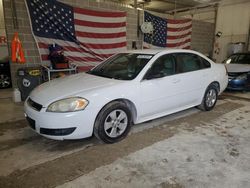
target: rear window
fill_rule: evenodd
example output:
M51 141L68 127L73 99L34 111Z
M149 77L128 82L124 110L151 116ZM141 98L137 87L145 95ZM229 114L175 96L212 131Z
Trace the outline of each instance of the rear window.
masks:
M175 56L177 63L177 72L180 73L189 72L198 70L206 68L209 68L211 65L208 61L195 54L189 53L176 53Z
M224 62L227 64L250 64L250 54L236 54L231 56Z
M243 54L238 57L238 62L241 64L250 64L250 54Z

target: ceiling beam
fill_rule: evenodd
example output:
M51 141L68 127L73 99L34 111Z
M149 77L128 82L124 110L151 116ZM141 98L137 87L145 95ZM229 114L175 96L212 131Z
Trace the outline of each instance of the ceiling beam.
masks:
M195 9L205 9L211 7L215 7L219 5L219 1L211 3L210 3L202 5L203 4L191 7L187 7L173 10L169 11L165 11L165 13L172 14L183 12L184 12Z
M169 3L175 5L176 4L177 5L186 6L190 6L190 4L184 3L182 2L184 1L176 0L177 1L171 0L155 0L157 1L165 3Z

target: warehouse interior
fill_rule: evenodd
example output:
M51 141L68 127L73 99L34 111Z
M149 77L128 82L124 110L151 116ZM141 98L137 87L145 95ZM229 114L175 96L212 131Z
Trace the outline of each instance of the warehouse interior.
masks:
M183 110L151 120L140 122L132 126L130 131L125 139L113 144L107 144L97 139L94 133L91 137L73 140L55 140L44 137L31 129L26 118L25 104L34 88L38 88L43 83L52 82L72 76L83 74L101 63L75 58L70 59L72 54L65 52L67 59L67 67L56 68L49 59L49 54L45 59L42 53L49 53L49 47L41 44L40 38L45 36L38 35L34 29L35 22L32 18L33 12L32 3L50 3L64 7L71 7L73 11L85 11L95 16L104 12L108 15L115 13L125 15L123 28L125 35L121 37L124 41L117 40L116 42L124 45L119 49L126 50L144 50L145 36L150 35L152 43L148 47L153 50L155 30L148 33L143 31L142 25L147 22L145 16L146 12L169 23L173 20L188 20L192 22L188 40L188 49L195 51L217 64L225 64L232 54L250 54L250 0L52 0L0 0L0 154L0 187L164 187L168 188L215 187L250 187L250 115L250 58L240 73L247 76L246 89L226 89L218 95L218 100L213 110L206 112L194 107ZM13 44L17 33L25 61L13 61ZM98 48L90 50L89 44L83 42L81 50L74 54L87 53L100 59ZM83 80L83 85L79 84L78 88L88 87ZM48 39L48 43L55 44L55 39ZM64 86L58 93L64 96ZM104 37L94 39L95 44ZM108 22L112 22L118 18L110 18ZM64 28L70 27L66 20ZM108 47L105 52L110 52L112 47ZM36 18L42 20L43 13ZM131 91L124 89L124 93L131 93ZM59 19L64 20L58 11ZM102 61L109 57L104 55ZM73 47L69 45L71 41L67 41L68 46ZM102 95L95 92L95 96ZM84 19L90 19L87 15Z

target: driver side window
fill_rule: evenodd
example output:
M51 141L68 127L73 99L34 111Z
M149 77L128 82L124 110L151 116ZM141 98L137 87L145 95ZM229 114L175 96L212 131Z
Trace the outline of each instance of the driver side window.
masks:
M154 63L150 69L147 73L146 75L146 79L150 79L159 78L175 74L176 70L175 72L176 67L175 64L175 60L173 56L168 54L169 55L164 55L158 58Z

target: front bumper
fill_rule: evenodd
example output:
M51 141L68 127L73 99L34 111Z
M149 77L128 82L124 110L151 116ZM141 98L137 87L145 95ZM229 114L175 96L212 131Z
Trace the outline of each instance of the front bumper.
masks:
M81 111L66 113L62 113L46 112L46 108L43 108L39 111L35 110L34 108L30 107L26 99L24 106L25 114L31 128L39 134L49 138L57 140L72 139L79 139L88 137L92 136L93 132L93 128L96 116L98 111L93 109L91 110L87 108Z
M247 80L231 79L230 78L228 84L227 89L230 90L239 90L237 91L245 90L249 90L250 88L250 83L247 82Z

